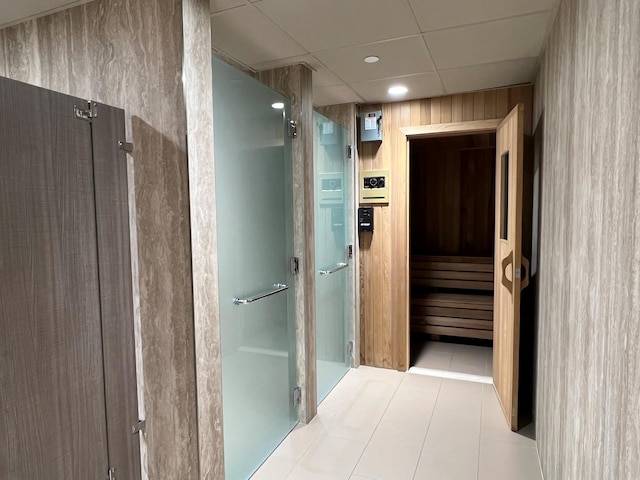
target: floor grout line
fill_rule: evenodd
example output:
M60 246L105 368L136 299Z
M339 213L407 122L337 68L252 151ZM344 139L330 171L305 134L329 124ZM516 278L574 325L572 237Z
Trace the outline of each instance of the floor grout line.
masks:
M373 437L377 431L381 421L384 416L388 410L388 409L400 386L406 375L406 373L404 373L401 380L396 387L383 412L367 442L363 450L354 466L349 475L349 477L353 476L355 471L370 443Z
M438 401L442 388L444 382L441 378L440 383L432 411L429 420L420 451L416 465L414 469L413 480L416 480L417 471L423 454L427 436L431 427L433 418L437 407Z

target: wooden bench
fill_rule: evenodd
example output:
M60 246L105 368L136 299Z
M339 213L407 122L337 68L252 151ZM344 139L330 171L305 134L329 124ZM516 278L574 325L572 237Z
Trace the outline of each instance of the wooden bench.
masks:
M477 257L411 256L411 278L412 286L411 309L411 331L432 334L492 340L493 336L493 260L489 257Z

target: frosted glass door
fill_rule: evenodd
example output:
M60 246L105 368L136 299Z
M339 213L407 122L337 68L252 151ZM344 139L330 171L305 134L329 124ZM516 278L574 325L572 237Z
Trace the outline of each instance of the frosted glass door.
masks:
M342 127L314 111L314 163L315 197L316 303L317 392L319 404L346 373L350 366L350 356L348 348L352 306L351 269L349 262L348 247L351 236L351 230L349 218L351 177L350 172L350 163L347 157L348 132Z
M293 254L291 141L286 133L286 125L291 102L257 81L214 57L213 72L216 193L222 364L225 467L227 480L244 480L252 474L297 423L297 410L292 404L292 391L295 385L294 298L294 279L288 268L290 258Z

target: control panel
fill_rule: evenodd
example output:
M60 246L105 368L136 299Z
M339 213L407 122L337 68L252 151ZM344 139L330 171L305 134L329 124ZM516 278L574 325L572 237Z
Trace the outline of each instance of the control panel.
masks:
M360 193L360 204L380 204L389 203L389 195L390 191L389 178L389 170L372 170L368 171L361 171L360 176L360 183L359 187Z

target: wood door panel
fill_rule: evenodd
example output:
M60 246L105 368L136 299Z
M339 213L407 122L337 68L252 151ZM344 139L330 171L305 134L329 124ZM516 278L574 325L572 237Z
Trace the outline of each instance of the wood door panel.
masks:
M522 287L520 275L514 273L521 271L522 246L523 173L524 123L524 106L520 103L509 114L497 129L496 172L495 272L494 298L495 304L494 317L493 367L495 388L506 418L512 430L518 430L519 343L520 339L520 292ZM502 282L505 275L508 281ZM511 290L506 286L511 284Z
M0 242L0 378L0 478L18 480L79 479L101 479L106 477L108 467L95 213L90 123L74 116L74 105L86 107L87 102L6 79L0 79L0 141L2 148L0 175L0 217L3 221Z

